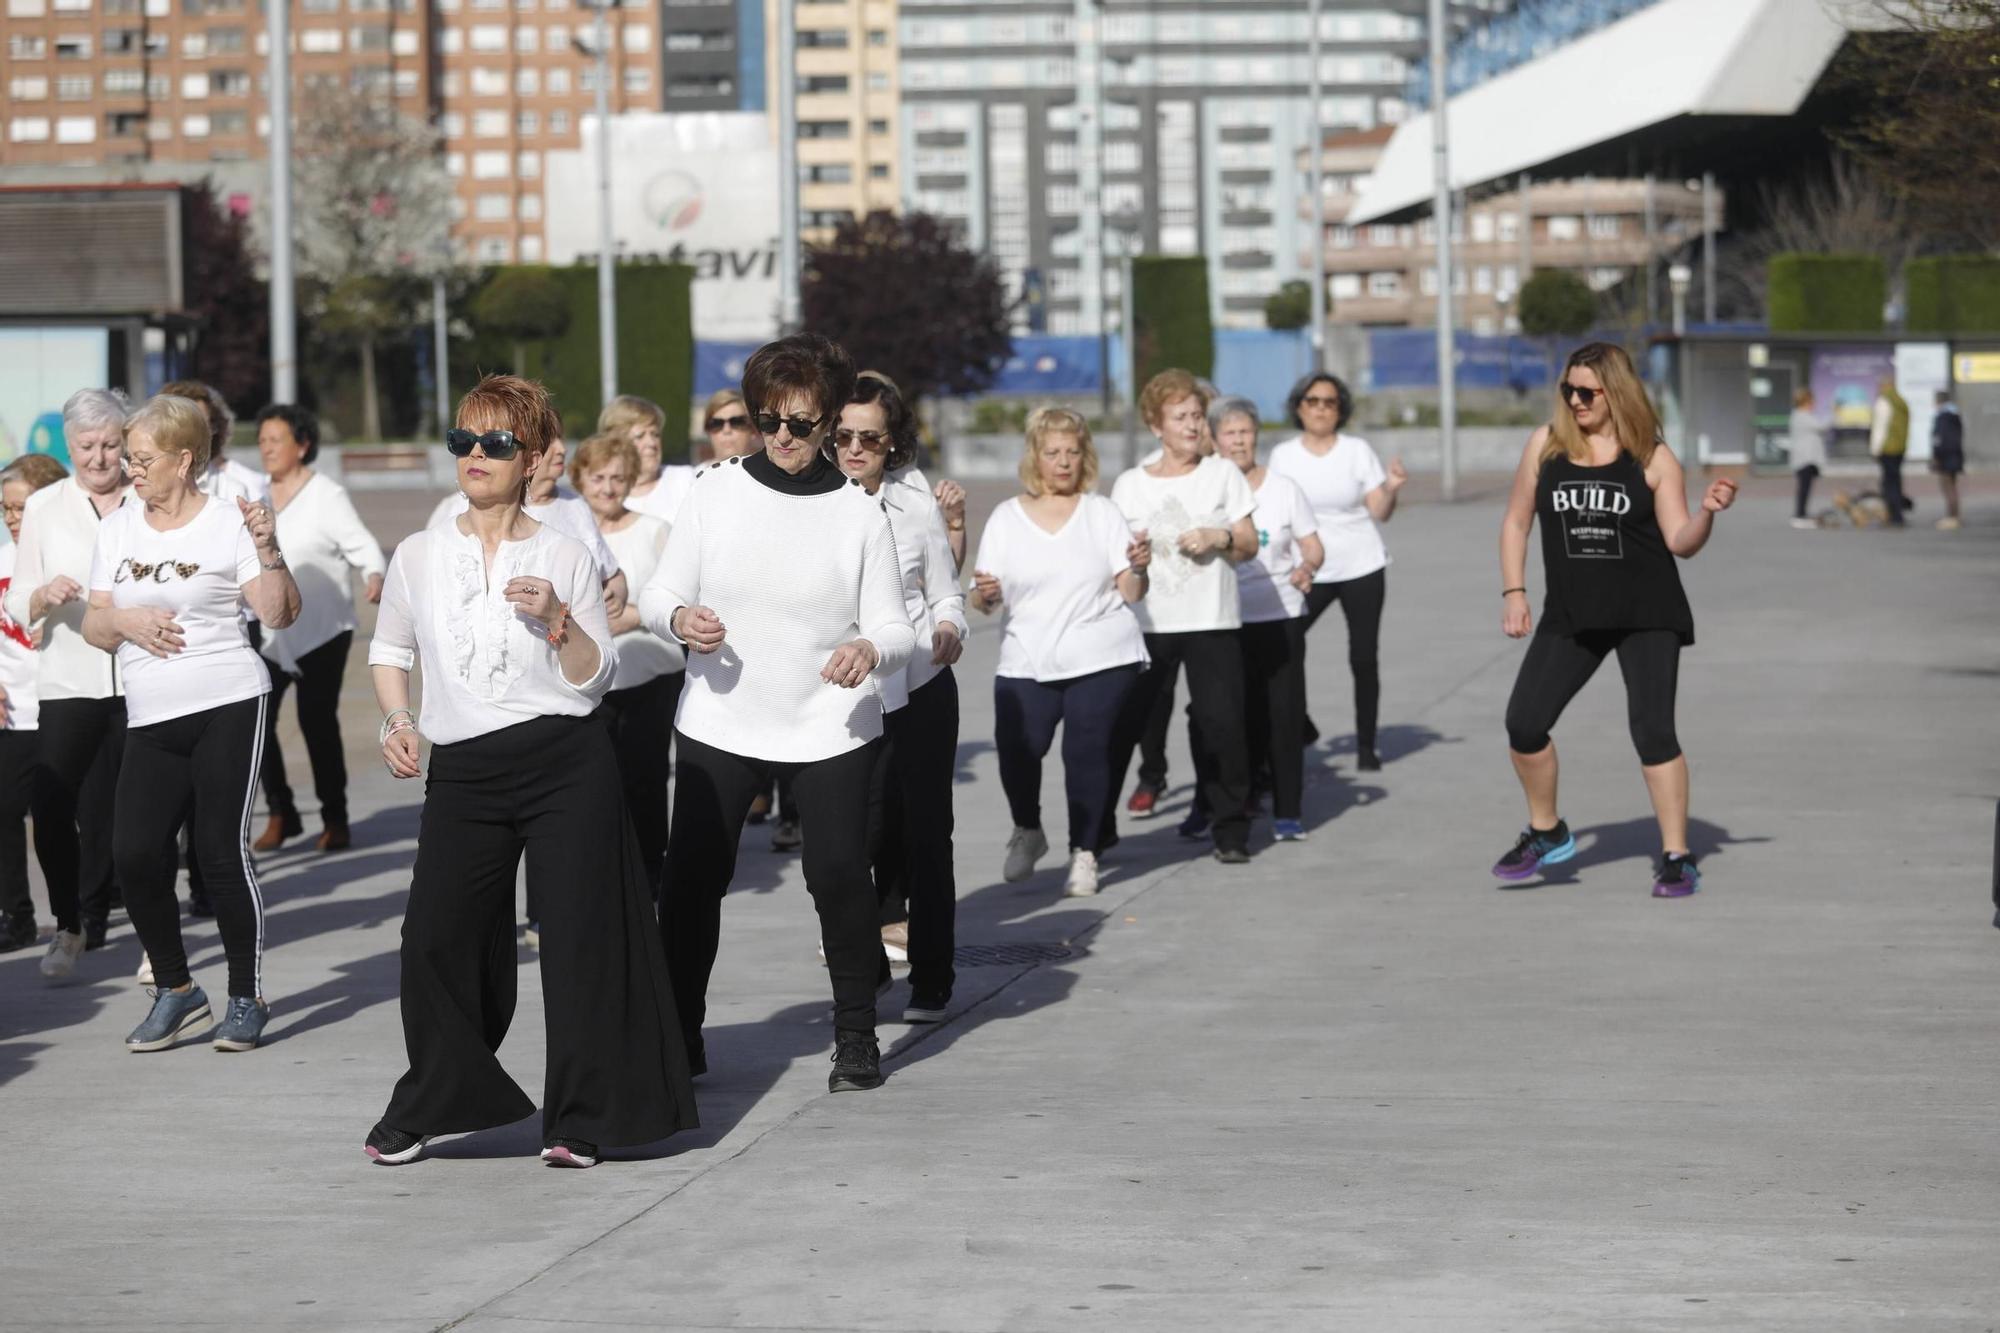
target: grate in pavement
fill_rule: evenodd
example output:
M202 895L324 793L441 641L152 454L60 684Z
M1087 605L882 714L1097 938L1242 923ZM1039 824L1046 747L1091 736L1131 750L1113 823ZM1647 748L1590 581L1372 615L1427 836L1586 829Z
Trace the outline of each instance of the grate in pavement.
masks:
M1025 944L975 945L960 946L954 950L954 965L961 967L1004 966L1020 966L1062 960L1072 956L1073 951L1068 945L1045 943L1027 943Z

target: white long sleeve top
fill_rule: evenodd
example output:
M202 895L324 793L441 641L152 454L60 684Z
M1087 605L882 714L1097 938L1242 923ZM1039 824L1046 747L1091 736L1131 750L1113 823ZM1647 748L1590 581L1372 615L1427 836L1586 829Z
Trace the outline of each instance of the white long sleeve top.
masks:
M23 626L29 625L30 594L59 575L67 575L86 590L102 522L90 497L73 476L33 492L25 506L19 556L4 602L8 615ZM122 684L114 656L87 643L81 634L88 593L80 593L74 600L49 610L40 624L45 636L39 654L37 682L39 702L72 698L99 699L122 695ZM128 488L122 502L131 503Z
M885 712L894 712L907 705L909 695L931 681L945 668L933 664L933 635L941 623L954 625L962 641L969 631L964 606L964 596L957 577L942 513L922 472L913 465L885 476L877 492L894 533L906 608L916 641L908 664L900 676L885 677L882 682Z
M903 597L893 531L881 503L855 483L826 478L833 465L819 461L801 478L787 479L760 454L703 467L679 512L660 564L639 595L642 618L652 632L674 639L670 621L676 609L700 605L712 609L725 627L726 640L715 653L688 653L687 678L677 714L677 729L691 738L731 753L780 762L811 762L853 750L882 735L881 681L904 670L916 641ZM828 683L819 674L837 647L857 638L869 639L881 659L869 679L853 690Z
M575 494L558 492L555 498L546 503L523 505L524 513L583 544L596 562L602 580L608 581L619 572L617 558L597 527L595 517L588 504ZM454 492L441 500L427 520L426 527L455 526L455 519L469 510L470 502L462 492Z
M265 630L264 652L288 672L295 673L298 658L357 626L350 572L366 577L385 573L386 563L378 542L360 519L344 487L315 471L276 516L277 538L299 589L301 609L298 618L284 630Z
M643 626L617 634L614 642L619 659L611 689L624 690L685 668L685 650L678 641L657 635ZM668 524L641 512L624 529L604 534L627 577L628 589L634 592L650 579L662 556L670 531Z
M487 570L480 541L450 525L425 529L401 542L389 564L368 663L409 670L422 660L423 684L419 731L436 744L454 744L546 715L587 716L599 705L615 674L616 659L596 565L582 544L544 524L529 538L502 543ZM569 608L574 628L588 634L601 650L598 671L581 685L568 682L540 623L522 616L501 594L509 580L524 574L549 579Z

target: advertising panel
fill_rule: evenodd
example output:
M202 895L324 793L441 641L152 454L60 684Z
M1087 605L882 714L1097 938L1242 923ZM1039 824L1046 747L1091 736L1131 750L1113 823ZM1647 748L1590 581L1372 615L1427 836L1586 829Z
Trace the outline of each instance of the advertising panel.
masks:
M650 257L693 265L693 330L700 339L761 341L776 335L778 313L779 171L766 116L754 112L615 115L611 121L612 236L617 252L624 258ZM548 260L555 265L594 260L598 249L597 120L585 118L580 151L548 153L545 170L545 234Z
M0 465L24 453L47 453L68 465L69 459L62 432L61 409L66 399L78 389L106 384L109 366L109 332L102 328L0 328Z

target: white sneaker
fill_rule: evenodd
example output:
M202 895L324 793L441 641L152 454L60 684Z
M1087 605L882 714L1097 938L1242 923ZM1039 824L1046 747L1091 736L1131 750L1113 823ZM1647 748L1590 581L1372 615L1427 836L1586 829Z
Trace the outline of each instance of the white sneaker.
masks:
M1073 855L1064 893L1068 897L1082 897L1095 896L1099 891L1097 855L1087 850L1076 850Z
M1019 882L1031 876L1039 859L1048 852L1048 842L1042 830L1016 827L1008 843L1002 878L1009 882Z
M136 982L143 986L155 986L155 977L149 955L142 950L141 961L135 975Z
M1793 528L1803 530L1815 530L1820 526L1818 522L1811 518L1794 518L1790 521Z
M83 934L78 932L58 930L52 938L40 965L41 976L53 980L62 980L70 977L85 947Z

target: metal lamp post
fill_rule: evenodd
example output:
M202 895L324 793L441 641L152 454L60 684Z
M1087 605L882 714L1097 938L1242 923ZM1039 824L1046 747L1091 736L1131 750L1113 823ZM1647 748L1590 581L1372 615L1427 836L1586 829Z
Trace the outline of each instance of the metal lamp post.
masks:
M288 404L297 402L296 302L291 180L292 154L289 12L290 0L273 0L269 7L268 28L270 214L269 311L269 347L273 402Z
M581 53L594 56L597 78L595 109L598 128L596 163L598 206L598 311L600 337L601 400L608 403L618 392L615 275L611 190L610 57L609 9L620 0L581 0L593 13L592 37L589 47L576 40L572 43Z
M1672 331L1676 337L1685 335L1687 298L1693 281L1693 271L1686 263L1675 263L1669 269L1668 276L1672 300Z
M1456 499L1457 481L1454 284L1452 228L1453 212L1448 143L1447 14L1444 0L1429 0L1429 35L1431 106L1435 173L1433 216L1435 228L1438 283L1437 304L1437 343L1442 497L1447 503Z

